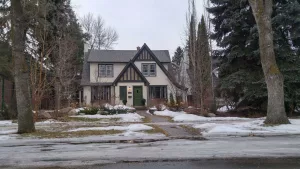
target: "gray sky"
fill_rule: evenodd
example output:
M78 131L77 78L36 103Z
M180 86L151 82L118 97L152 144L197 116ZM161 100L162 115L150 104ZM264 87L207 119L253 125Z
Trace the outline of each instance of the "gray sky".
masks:
M114 47L114 49L121 49L134 50L138 46L142 46L145 42L152 49L165 49L169 50L171 57L178 45L182 46L184 41L185 23L186 12L188 8L188 0L71 0L73 8L78 16L81 17L89 12L95 15L101 15L107 25L113 28L119 33L119 39L117 43ZM203 0L196 0L196 5L199 18L203 12Z

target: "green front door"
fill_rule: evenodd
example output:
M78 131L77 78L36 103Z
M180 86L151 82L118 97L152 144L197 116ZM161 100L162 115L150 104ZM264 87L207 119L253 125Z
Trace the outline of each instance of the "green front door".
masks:
M142 86L133 86L133 106L142 106L142 101L143 97Z

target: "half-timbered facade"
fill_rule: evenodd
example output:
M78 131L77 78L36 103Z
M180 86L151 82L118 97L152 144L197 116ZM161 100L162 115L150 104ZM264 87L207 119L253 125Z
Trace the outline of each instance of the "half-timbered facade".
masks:
M86 50L86 55L83 70L81 84L83 87L83 99L84 103L89 104L99 103L122 104L123 99L127 101L127 105L134 106L142 106L142 100L146 99L146 106L152 99L163 99L168 100L170 93L181 96L185 100L187 89L177 83L169 72L168 68L171 62L169 52L166 50L151 50L145 43L141 48L137 48L137 50Z

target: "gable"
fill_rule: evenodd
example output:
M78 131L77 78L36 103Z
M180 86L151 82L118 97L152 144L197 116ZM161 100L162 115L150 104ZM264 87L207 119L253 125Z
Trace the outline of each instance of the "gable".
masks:
M131 62L129 62L124 68L119 75L115 80L113 83L114 84L118 83L119 82L143 82L148 85L149 83L145 77L142 74L136 66Z
M141 82L142 80L142 79L137 71L134 69L132 65L131 64L128 68L120 78L119 82L130 82L134 81Z
M144 49L139 53L139 54L136 59L138 61L154 61L151 55L148 50Z

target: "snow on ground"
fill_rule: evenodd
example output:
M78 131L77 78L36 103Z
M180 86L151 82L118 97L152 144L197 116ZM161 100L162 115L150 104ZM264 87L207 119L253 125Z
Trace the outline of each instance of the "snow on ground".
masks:
M152 127L142 124L131 124L127 126L116 126L100 127L88 127L90 128L85 127L69 130L68 132L82 131L93 130L113 130L130 131L138 131L149 130L153 129Z
M63 122L55 120L56 119L50 119L43 121L34 123L37 125L51 124L56 123L63 123Z
M94 115L84 115L70 116L73 117L87 118L102 119L119 118L121 119L117 122L141 122L144 117L139 115L140 114L134 113L126 113L128 114L123 114L107 115L102 115L98 114Z
M225 106L218 108L217 111L220 112L227 112L234 109L234 107L230 106Z
M113 109L117 110L119 109L130 110L135 110L135 108L124 105L117 105L113 106L109 104L105 104L105 108L106 108L110 110L115 110Z
M0 126L7 125L12 125L12 123L13 125L12 120L2 120L4 121L0 121Z
M173 121L178 122L194 122L211 121L235 121L240 120L238 121L245 120L251 120L248 118L230 117L205 117L192 114L188 114L184 112L174 112L169 110L166 110L162 111L155 111L154 114L157 115L164 116L168 116L173 118Z
M247 122L234 122L225 124L209 123L201 124L192 126L195 128L200 129L201 129L204 136L240 136L259 135L277 135L296 134L300 134L300 119L292 119L290 120L291 124L282 125L274 126L264 126L263 123L263 119L258 119L260 120L256 120Z

